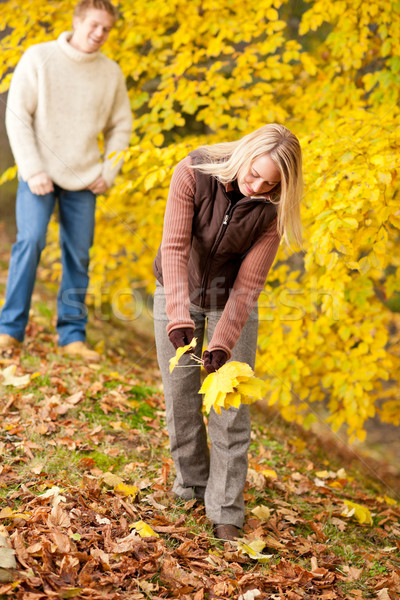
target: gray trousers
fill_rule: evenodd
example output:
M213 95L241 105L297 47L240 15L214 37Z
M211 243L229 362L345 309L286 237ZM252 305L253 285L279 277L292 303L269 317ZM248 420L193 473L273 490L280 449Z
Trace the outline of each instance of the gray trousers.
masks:
M176 354L166 332L168 321L165 308L164 288L157 282L154 300L154 319L157 354L163 382L166 405L166 416L171 452L175 467L176 475L173 491L184 499L198 498L204 500L208 518L217 524L231 524L242 528L244 519L244 506L243 491L246 479L248 463L247 453L250 441L250 426L249 406L241 405L239 409L231 408L227 411L221 408L221 416L211 409L208 419L208 432L212 448L209 452L206 427L202 413L202 396L198 392L201 386L201 368L185 354L173 372L169 374L169 359ZM233 351L232 360L248 363L254 369L258 327L258 311L256 307L250 316ZM223 310L205 310L191 304L190 314L196 325L194 336L198 339L195 354L201 357L206 326L208 339L211 339Z

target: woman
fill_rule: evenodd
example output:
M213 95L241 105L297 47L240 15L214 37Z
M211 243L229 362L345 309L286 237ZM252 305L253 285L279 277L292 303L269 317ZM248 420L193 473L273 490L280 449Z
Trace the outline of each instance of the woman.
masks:
M162 244L154 263L154 271L157 279L154 303L155 330L158 359L163 380L171 451L177 475L173 488L176 495L186 500L194 497L205 502L206 514L214 524L216 537L233 541L245 521L243 492L247 471L247 455L250 439L250 422L248 406L221 411L221 416L211 410L208 423L211 453L208 448L206 430L201 411L200 368L186 353L179 363L186 368L177 368L169 374L169 360L178 348L197 338L196 354L200 358L206 325L208 348L203 354L204 366L207 373L215 371L230 359L248 363L254 369L258 330L257 300L275 256L282 236L289 242L301 243L300 201L302 190L302 166L300 145L296 137L283 126L270 123L237 141L200 147L177 165L172 178L166 209Z

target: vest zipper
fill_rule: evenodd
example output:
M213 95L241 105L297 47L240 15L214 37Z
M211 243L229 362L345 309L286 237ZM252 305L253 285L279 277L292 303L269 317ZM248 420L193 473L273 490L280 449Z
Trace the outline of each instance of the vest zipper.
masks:
M226 213L222 222L222 226L218 236L215 241L213 246L209 254L207 264L206 264L201 284L201 307L204 307L205 298L207 290L206 283L208 278L208 274L212 258L216 252L220 243L225 232L233 211L238 204L238 202L232 206L230 206L227 213ZM248 204L254 203L254 200L248 200L241 204L250 203Z

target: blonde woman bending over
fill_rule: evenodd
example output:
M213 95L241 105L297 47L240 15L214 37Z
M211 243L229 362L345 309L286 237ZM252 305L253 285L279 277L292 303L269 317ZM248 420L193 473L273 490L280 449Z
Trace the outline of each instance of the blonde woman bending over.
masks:
M207 330L208 347L203 356L205 370L209 373L218 369L228 360L244 361L254 368L258 325L257 301L275 257L281 238L288 243L301 244L300 202L302 191L302 164L300 144L295 135L282 125L268 124L236 141L204 146L192 152L176 166L172 179L166 208L162 243L154 263L154 271L157 279L154 303L155 332L158 358L164 385L170 446L176 472L173 492L184 500L194 498L204 501L207 515L214 524L216 537L230 541L238 536L244 520L244 504L243 493L247 471L247 455L250 439L250 420L248 406L223 410L221 416L211 409L207 428L212 446L209 451L206 428L201 411L200 370L187 354L180 361L188 367L169 372L169 360L178 349L197 337L196 356L201 356L204 335Z

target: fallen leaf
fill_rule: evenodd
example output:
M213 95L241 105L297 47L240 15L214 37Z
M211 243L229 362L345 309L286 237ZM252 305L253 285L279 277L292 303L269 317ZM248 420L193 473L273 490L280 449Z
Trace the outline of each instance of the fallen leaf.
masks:
M321 479L335 478L337 474L331 471L323 470L324 471L320 471L316 472L316 476Z
M263 520L267 521L270 517L270 509L263 505L262 506L258 506L254 508L251 512L257 517L261 520Z
M257 597L261 595L261 593L258 589L254 589L252 590L248 590L246 593L242 594L239 595L239 599L237 600L253 600Z
M116 475L110 472L107 472L102 475L102 481L108 486L114 488L119 485L124 483L123 479Z
M327 486L327 482L323 480L316 477L313 481L315 486L318 487L325 487Z
M265 476L261 473L255 470L256 469L249 468L247 474L247 480L249 483L251 487L255 487L257 490L261 491L265 489L266 485L266 480Z
M156 591L159 589L159 585L149 582L144 579L138 581L138 584L140 588L144 591L146 595L150 598L153 597L151 593Z
M31 513L21 513L17 511L13 511L9 506L6 507L0 511L0 519L6 519L4 518L13 519L23 519L27 521L31 518Z
M96 514L95 518L98 524L99 523L101 525L107 525L111 523L111 522L108 518L104 517L100 517L100 515Z
M110 546L106 549L111 551L114 553L123 553L130 552L140 543L140 539L138 537L138 532L135 530L127 536L123 538L117 539L116 542L110 542Z
M90 552L91 556L100 560L102 564L103 568L106 567L106 570L110 570L110 563L109 565L110 559L109 554L108 554L102 550L97 548L91 548Z
M133 528L138 532L141 537L159 537L159 535L155 532L153 530L150 526L143 521L139 520L131 525L131 528Z
M133 500L134 499L135 499L139 491L139 489L137 486L129 485L123 483L119 483L114 487L114 491L121 494L125 496L131 496Z
M263 538L265 542L266 547L271 548L278 549L280 550L285 549L285 545L280 542L274 538L270 535L268 535Z
M6 537L2 534L0 534L0 567L6 569L17 568L15 557L15 552L10 546L8 542Z
M35 466L31 468L31 471L36 474L40 474L42 472L44 465L40 463Z
M13 385L15 387L24 387L29 384L30 380L30 376L29 374L22 376L15 376L17 365L11 365L7 367L2 371L0 372L5 380L1 383L5 386Z
M164 511L167 507L165 505L161 504L158 502L157 501L151 493L144 498L143 499L144 502L146 502L158 510Z
M277 474L274 470L270 469L265 469L260 472L268 479L276 479L278 478Z
M340 468L336 473L336 477L339 479L347 479L347 474L344 468Z
M346 528L347 527L347 523L344 521L336 517L332 517L331 522L333 525L337 526L339 530L343 532Z
M50 527L54 526L61 527L70 527L70 518L66 511L64 511L58 503L53 507L48 519L48 523Z
M343 572L347 573L347 577L346 581L351 582L355 581L359 579L360 579L363 570L355 567L344 565L342 565L341 569L342 568Z
M396 505L397 503L398 502L394 499L386 495L382 496L384 497L379 496L378 495L377 500L382 503L385 503L389 505Z
M269 559L273 557L273 555L267 555L260 553L265 547L265 542L259 539L257 539L247 543L244 541L238 541L237 544L239 549L241 553L246 555L253 559L258 561L262 564L267 563Z
M360 524L364 524L372 525L373 523L372 517L370 512L368 508L359 504L346 500L344 502L346 506L344 510L341 514L341 516L350 517L354 516Z
M52 487L42 494L38 495L38 497L43 498L53 498L52 504L55 506L59 504L61 502L66 502L66 498L60 494L61 490L58 486L52 486Z
M363 593L361 590L353 589L351 590L349 590L349 594L351 594L350 598L352 599L350 600L363 600L364 596L363 597Z
M5 536L0 533L0 582L4 583L14 580L13 574L9 572L9 569L16 569L17 567L15 556L15 552L10 546Z
M69 537L65 534L59 531L55 531L51 534L52 536L55 544L59 553L65 554L69 553L71 550L71 546Z
M388 588L384 588L377 592L377 598L380 600L391 600L391 595L390 597Z

